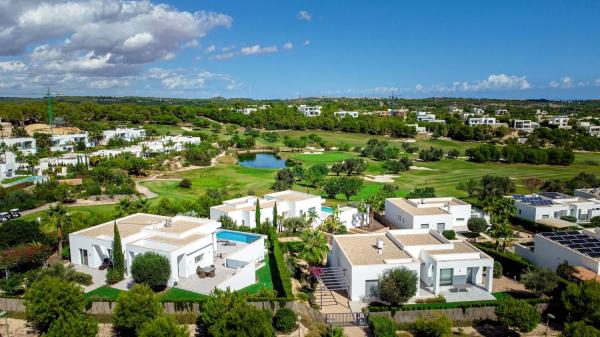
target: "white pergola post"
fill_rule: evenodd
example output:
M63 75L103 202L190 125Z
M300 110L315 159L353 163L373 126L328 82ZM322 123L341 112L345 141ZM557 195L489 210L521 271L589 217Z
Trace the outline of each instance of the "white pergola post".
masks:
M439 293L440 289L440 269L436 263L434 266L434 277L433 288L434 294L437 296Z
M493 290L493 264L487 267L487 269L486 277L487 277L486 283L486 287L487 291L491 293Z

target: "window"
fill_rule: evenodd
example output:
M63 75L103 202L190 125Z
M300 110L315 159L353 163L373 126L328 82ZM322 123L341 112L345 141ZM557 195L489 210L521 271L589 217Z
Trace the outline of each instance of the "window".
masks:
M82 265L88 266L89 262L88 259L88 254L87 250L83 249L79 249L80 253L80 260Z
M429 228L429 224L421 224L421 229L428 229Z
M456 221L464 221L464 218L457 218Z
M196 264L202 261L204 256L204 254L201 254L197 255L194 259L194 260Z
M443 268L445 269L440 269L440 284L441 286L452 285L453 283L453 269L451 268Z
M378 280L366 280L365 283L365 297L368 298L377 297Z
M437 223L437 228L436 228L439 233L442 233L445 229L445 223Z
M543 220L544 219L548 219L549 217L549 215L542 215Z

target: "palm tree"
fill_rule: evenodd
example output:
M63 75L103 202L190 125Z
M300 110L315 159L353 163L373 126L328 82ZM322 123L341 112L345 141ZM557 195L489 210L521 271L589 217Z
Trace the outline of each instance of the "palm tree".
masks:
M307 214L306 218L306 222L312 226L313 223L318 219L320 219L320 217L316 211L315 209L310 209Z
M514 230L508 219L514 214L516 209L514 205L514 200L509 198L498 198L490 201L483 209L490 215L490 220L492 227L490 230L490 234L496 241L498 247L501 242L503 249L504 249L515 241Z
M117 217L121 217L124 216L129 215L130 211L131 207L132 209L133 202L129 197L125 197L125 198L119 200L119 202L115 211Z
M358 210L361 216L361 227L364 227L365 223L365 215L366 217L368 212L369 220L371 220L371 210L370 212L371 207L369 207L366 203L362 202L358 205Z
M299 257L305 260L308 264L312 266L321 265L327 254L330 250L329 245L328 247L327 239L324 233L318 230L306 229L308 230L303 231L300 236L303 242L302 246L302 250L299 255Z
M56 204L51 206L50 207L47 212L48 220L55 226L57 230L58 252L59 259L62 259L63 246L63 242L62 227L68 220L69 215L66 207L60 202Z

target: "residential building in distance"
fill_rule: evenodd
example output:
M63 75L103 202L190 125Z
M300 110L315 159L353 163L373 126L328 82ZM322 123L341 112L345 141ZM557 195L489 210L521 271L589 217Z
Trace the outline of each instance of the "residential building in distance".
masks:
M31 137L18 137L14 138L0 138L0 144L4 143L8 149L14 146L20 151L24 154L36 154L37 150L35 138Z
M124 140L130 142L138 139L142 139L146 137L146 133L145 129L141 128L127 128L119 127L115 129L107 130L103 131L103 139L102 143L105 144L111 139L116 138Z
M497 115L508 115L509 113L510 112L506 109L500 109L502 108L498 109L497 109L495 113Z
M405 108L401 108L397 109L387 109L387 111L391 116L396 117L406 118L406 117L410 111L409 109Z
M437 197L435 198L412 199L396 198L389 198L385 200L385 214L384 218L395 228L404 229L429 229L441 233L445 230L466 230L468 220L471 216L471 205L459 199L451 197Z
M171 272L168 282L169 287L175 285L183 289L207 294L215 288L238 290L255 283L257 269L264 261L264 244L265 236L219 229L220 223L214 220L182 216L169 217L142 213L137 213L69 234L71 261L79 270L87 268L103 270L113 259L114 223L119 228L126 267L126 276L130 280L132 263L139 254L151 252L164 256L169 262Z
M71 134L53 135L51 143L51 151L56 152L72 152L75 150L78 143L83 143L87 147L92 147L95 145L88 141L88 132L83 133Z
M498 124L495 117L490 117L484 116L482 117L472 117L468 119L468 125L472 126L481 125L495 126L498 125Z
M569 125L569 118L570 117L562 115L564 116L552 116L549 122L550 125L553 125L560 129L566 129L571 128Z
M518 131L531 132L535 129L539 127L539 123L531 121L532 120L525 120L515 119L513 122L513 129L517 130Z
M537 222L544 219L559 219L566 216L571 216L576 218L578 222L589 222L592 217L600 216L600 201L596 199L572 196L556 192L539 192L539 193L528 195L514 194L512 198L517 209L516 216L523 219L533 222Z
M477 115L481 115L485 113L485 110L481 108L475 107L473 109L472 107L472 112Z
M376 291L380 275L387 270L404 267L417 275L417 292L415 298L431 297L443 294L448 302L464 301L467 297L471 300L492 300L493 270L494 259L464 241L449 241L436 231L425 229L402 229L368 234L334 235L332 239L332 248L328 256L328 267L337 270L337 282L348 285L348 293L350 301L361 301L366 302L378 300Z
M438 120L435 115L434 113L423 111L416 111L417 121L422 122L430 122L441 123L445 123L445 120Z
M257 224L255 215L256 203L258 201L261 212L261 223L266 222L272 222L274 205L277 204L277 208L278 216L285 218L302 216L311 212L315 212L321 219L321 205L324 202L320 196L299 192L292 190L283 191L267 194L262 198L254 196L248 196L224 201L222 205L214 206L210 208L210 218L214 220L218 220L223 216L228 216L239 225L255 228ZM318 218L313 225L314 226L321 224Z
M302 113L306 116L309 117L313 117L320 116L321 112L321 106L313 106L301 105L299 106L298 107L298 111Z
M354 118L356 118L359 116L359 112L357 111L336 111L338 112L334 112L334 117L341 118L343 118L347 116Z
M15 177L17 169L16 161L16 157L14 153L9 151L7 151L0 155L0 181L5 179Z
M67 174L67 167L76 165L81 164L85 165L89 163L89 155L82 153L69 153L56 157L41 158L38 165L34 168L37 172L36 174L40 176L44 174L48 169L56 170L60 170L57 174L63 176Z
M254 107L247 107L245 108L240 108L236 109L236 112L243 113L245 115L250 115L252 113L257 112L258 109Z
M577 121L577 126L586 130L586 131L589 135L597 137L600 136L600 125L594 125L590 123L592 122L586 121Z
M455 106L450 106L449 109L449 113L454 114L462 114L464 110Z
M600 228L590 228L576 231L565 231L543 232L537 233L534 237L532 244L516 244L514 247L517 254L530 261L541 268L545 268L555 271L560 264L566 262L571 266L575 267L577 276L583 279L593 279L598 280L600 275Z

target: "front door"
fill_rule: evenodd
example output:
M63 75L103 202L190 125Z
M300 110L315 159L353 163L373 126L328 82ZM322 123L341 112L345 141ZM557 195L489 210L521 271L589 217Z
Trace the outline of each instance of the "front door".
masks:
M80 249L81 264L87 266L88 266L89 262L88 259L88 251L84 249Z

